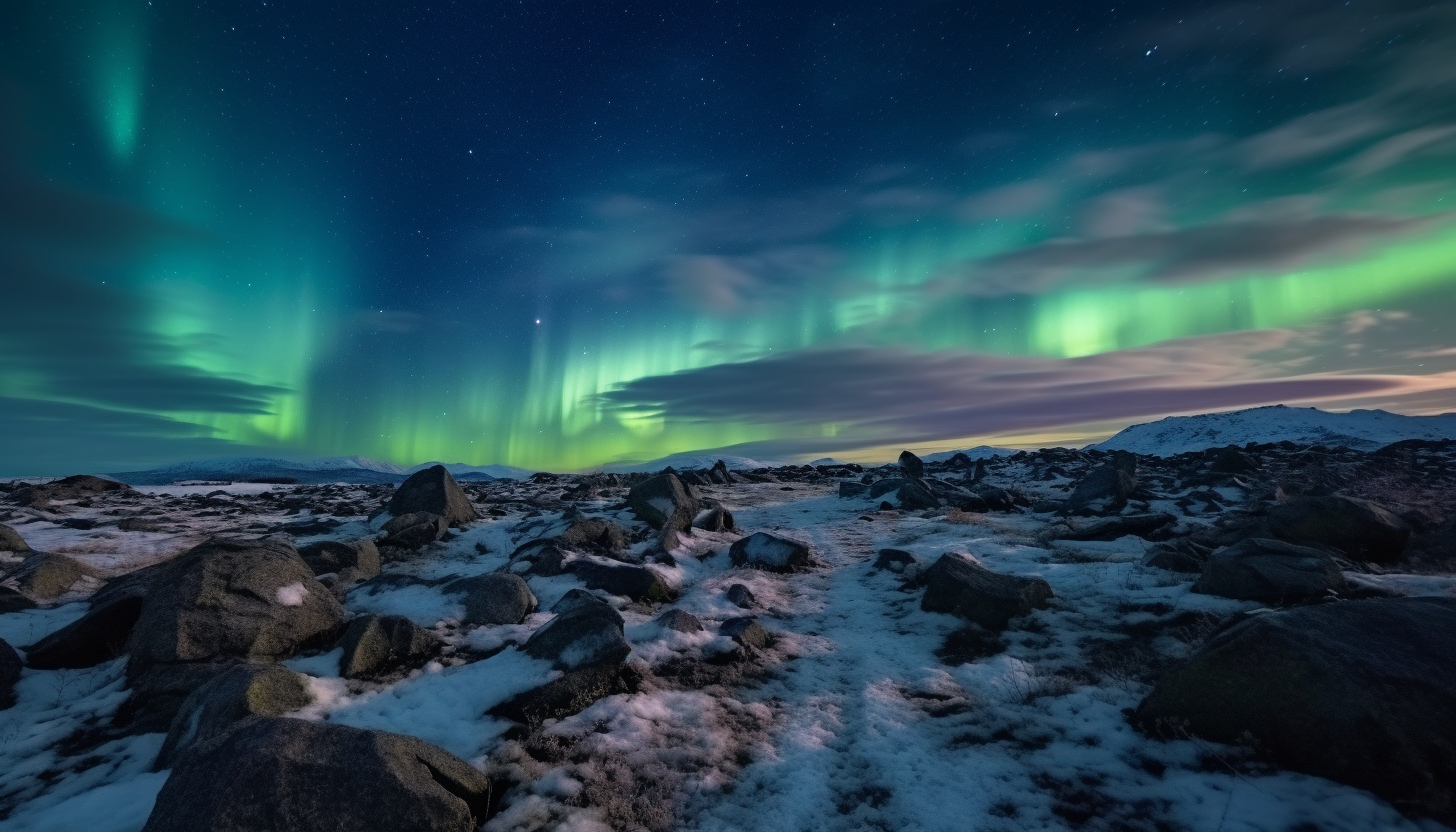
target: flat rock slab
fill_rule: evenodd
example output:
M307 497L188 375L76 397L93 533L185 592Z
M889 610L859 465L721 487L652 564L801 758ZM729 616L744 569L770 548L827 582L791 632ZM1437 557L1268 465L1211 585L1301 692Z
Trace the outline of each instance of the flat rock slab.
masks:
M1322 595L1345 586L1343 571L1331 556L1321 551L1276 540L1253 538L1217 550L1205 561L1200 577L1193 587L1195 592L1237 599L1274 603L1294 602Z
M963 557L947 553L925 571L923 577L926 588L921 605L923 610L956 614L994 632L1004 630L1012 618L1027 615L1053 597L1051 587L1041 578L1026 578L993 572Z
M774 572L794 572L810 567L812 563L808 546L798 541L765 532L759 532L734 542L730 548L730 559L735 566L748 566Z

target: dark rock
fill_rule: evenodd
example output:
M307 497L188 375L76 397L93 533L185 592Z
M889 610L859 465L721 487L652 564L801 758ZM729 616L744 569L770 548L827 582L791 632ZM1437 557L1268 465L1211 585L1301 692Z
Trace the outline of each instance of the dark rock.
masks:
M721 459L716 461L714 465L710 470L708 475L709 480L715 484L726 485L735 483L737 479L727 467L726 463Z
M235 657L229 657L216 661L153 665L130 679L130 693L114 715L114 723L132 733L167 732L184 702L191 694L216 677L236 668L261 666Z
M898 490L898 497L901 509L909 511L932 509L940 506L941 502L923 481L916 479L907 479Z
M839 483L838 494L839 498L850 498L863 496L867 494L869 490L869 486L859 482L848 481Z
M1149 550L1143 561L1145 566L1183 573L1201 573L1205 564L1213 550L1186 539L1161 543Z
M22 594L40 603L50 602L60 598L85 579L89 578L99 582L101 578L96 570L72 558L63 555L46 553L35 553L26 558L21 564L6 576Z
M664 539L670 537L670 533L685 533L689 531L698 511L697 501L675 474L662 472L630 488L627 500L628 506L639 519L664 532Z
M878 511L895 511L895 506L887 501L881 501L878 507Z
M207 661L228 655L269 662L290 656L301 647L315 642L331 640L343 622L343 611L338 601L316 578L291 545L275 537L259 540L213 539L170 562L160 571L146 596L129 644L130 658L129 675L134 676L154 663Z
M413 512L395 516L385 523L381 530L384 536L379 540L381 545L399 547L409 549L417 549L441 539L448 530L449 522L445 516L426 512Z
M513 573L501 572L463 578L443 586L443 592L464 595L465 623L479 625L516 625L521 623L538 608L538 600L525 580Z
M119 595L106 603L94 606L78 620L48 635L26 648L27 662L30 666L39 669L82 668L95 666L123 655L132 631L141 613L143 599L141 595Z
M379 551L372 540L363 538L346 543L337 541L325 541L309 544L299 549L300 556L316 575L337 574L341 583L348 585L380 575L381 563Z
M1176 523L1176 517L1166 512L1096 518L1069 518L1065 527L1055 527L1051 529L1054 539L1078 541L1110 541L1129 535L1143 537Z
M987 510L993 511L1010 512L1016 510L1016 498L1011 492L996 486L985 483L975 483L966 487L968 491L985 503Z
M15 612L32 609L38 606L35 602L17 590L0 585L0 614Z
M163 523L157 519L144 517L128 517L119 521L117 525L119 530L129 532L160 532L165 528Z
M403 616L387 616L365 615L351 621L340 643L344 651L340 661L340 675L346 678L377 678L401 668L417 667L438 653L440 644L436 636Z
M618 664L597 664L568 672L551 682L521 694L491 709L489 714L524 724L533 729L550 719L558 719L578 713L605 696L636 692L640 681L630 669Z
M879 550L872 567L879 569L885 569L897 573L903 573L907 567L918 564L919 560L910 552L892 548L884 548Z
M719 629L719 634L728 637L745 648L762 649L768 645L770 638L768 633L759 623L756 617L749 616L729 619L723 622Z
M1342 496L1296 497L1274 505L1268 512L1268 526L1275 536L1295 543L1318 544L1336 548L1356 558L1386 563L1399 559L1409 541L1412 531L1408 523L1388 510L1368 501Z
M1235 446L1227 446L1209 452L1212 459L1211 469L1214 473L1231 474L1241 474L1256 470L1260 467L1259 460Z
M217 739L182 756L158 796L143 832L352 832L369 828L394 832L473 832L485 820L491 792L490 780L468 764L440 748L413 737L334 724L285 718L252 718Z
M19 656L13 647L3 639L0 639L0 710L5 710L16 704L17 699L14 688L21 676L22 664Z
M511 556L511 571L516 573L549 576L559 575L569 571L569 565L572 561L572 555L564 549L556 538L544 538L527 542L516 549Z
M1186 731L1211 740L1232 743L1253 739L1261 751L1288 768L1372 791L1409 814L1429 815L1446 824L1456 824L1456 637L1456 599L1420 597L1324 603L1249 617L1215 635L1195 656L1166 675L1137 710L1138 721L1150 732L1170 727L1178 737Z
M565 593L551 608L550 612L560 615L579 608L603 608L615 612L615 608L610 604L597 595L584 589L574 588Z
M741 583L735 583L729 587L726 593L727 600L737 606L744 609L754 609L757 605L757 600L749 588L745 585Z
M887 477L871 484L868 492L871 499L879 498L885 495L899 490L908 480L902 477Z
M735 566L747 566L777 572L790 572L807 568L812 564L808 547L800 542L765 532L758 532L734 542L730 548L730 559Z
M1074 489L1062 509L1066 514L1112 514L1121 510L1138 487L1136 456L1123 452L1115 452L1112 459L1093 468Z
M1253 538L1214 551L1204 564L1200 577L1191 589L1196 592L1231 598L1272 603L1294 602L1326 594L1344 587L1345 581L1339 565L1322 551L1277 540Z
M1053 594L1047 582L1038 578L1025 578L993 572L961 556L947 553L922 574L926 589L921 606L925 611L954 613L994 632L1004 630L1012 618L1029 614L1036 608L1044 606Z
M169 768L187 751L212 741L249 716L280 716L311 704L308 677L277 665L234 666L218 674L193 692L184 700L172 722L155 764L157 770Z
M528 655L551 661L560 670L574 670L592 665L621 663L629 654L632 649L623 634L623 621L620 614L603 602L590 603L584 600L578 600L533 634L522 648Z
M635 601L660 602L670 602L678 598L678 591L665 580L661 574L649 567L614 563L610 564L591 560L581 560L576 563L575 573L588 588L604 591L612 595L625 596Z
M573 522L571 526L559 536L560 543L569 549L615 554L627 551L631 542L630 535L625 528L608 520L592 517L582 517Z
M8 525L0 524L0 551L6 552L27 553L32 551L21 535Z
M656 623L665 629L686 633L700 632L704 630L703 626L697 617L681 609L672 608L665 611L656 619Z
M720 532L733 530L735 526L735 521L731 512L721 505L712 505L702 511L694 518L693 527L707 531Z
M899 456L898 461L898 465L908 478L919 480L924 477L924 463L918 456L908 450L904 450Z
M130 486L116 481L89 475L75 475L41 485L23 487L12 494L12 498L19 504L29 507L42 507L54 501L66 501L83 499L110 492L131 490Z
M468 497L448 471L440 464L414 473L401 484L387 505L386 510L395 517L415 513L427 513L444 517L447 526L458 525L478 519L478 514Z

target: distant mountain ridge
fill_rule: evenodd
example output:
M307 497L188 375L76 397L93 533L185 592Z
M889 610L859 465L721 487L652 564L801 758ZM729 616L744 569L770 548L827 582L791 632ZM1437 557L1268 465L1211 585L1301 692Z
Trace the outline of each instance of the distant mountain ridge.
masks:
M441 463L458 479L482 481L506 478L524 478L533 471L498 464L475 466L459 463L426 462L408 468L360 456L348 456L300 460L254 457L225 458L184 462L142 471L112 473L111 477L133 485L165 485L191 481L250 481L269 480L305 483L399 483L416 471Z
M1345 413L1334 413L1311 408L1292 408L1282 404L1228 412L1168 417L1154 422L1130 426L1094 447L1101 450L1122 450L1154 456L1168 456L1222 446L1289 441L1302 445L1343 446L1359 450L1373 450L1395 442L1413 439L1433 440L1456 439L1456 414L1429 416L1408 416L1380 410L1356 410Z

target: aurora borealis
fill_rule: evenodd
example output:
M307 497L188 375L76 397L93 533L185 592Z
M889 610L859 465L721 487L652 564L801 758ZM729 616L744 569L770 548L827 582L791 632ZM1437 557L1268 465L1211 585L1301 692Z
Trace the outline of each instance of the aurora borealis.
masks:
M1081 440L1164 415L1283 402L1430 414L1456 405L1456 7L1446 3L1329 2L1149 4L873 3L204 3L19 0L0 23L0 475L122 470L199 457L363 455L406 465L433 459L567 470L704 448L761 457L885 458L885 448Z

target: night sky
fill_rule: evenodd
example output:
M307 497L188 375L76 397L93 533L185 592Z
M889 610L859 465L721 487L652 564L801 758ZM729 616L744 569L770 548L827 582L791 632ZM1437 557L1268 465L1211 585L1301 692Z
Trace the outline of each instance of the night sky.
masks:
M0 475L124 470L201 457L364 455L405 465L430 460L570 470L703 448L763 458L886 459L892 450L1085 441L1163 415L1277 403L1429 413L1456 410L1456 5L1448 2L1088 3L368 2L10 1L0 23Z

